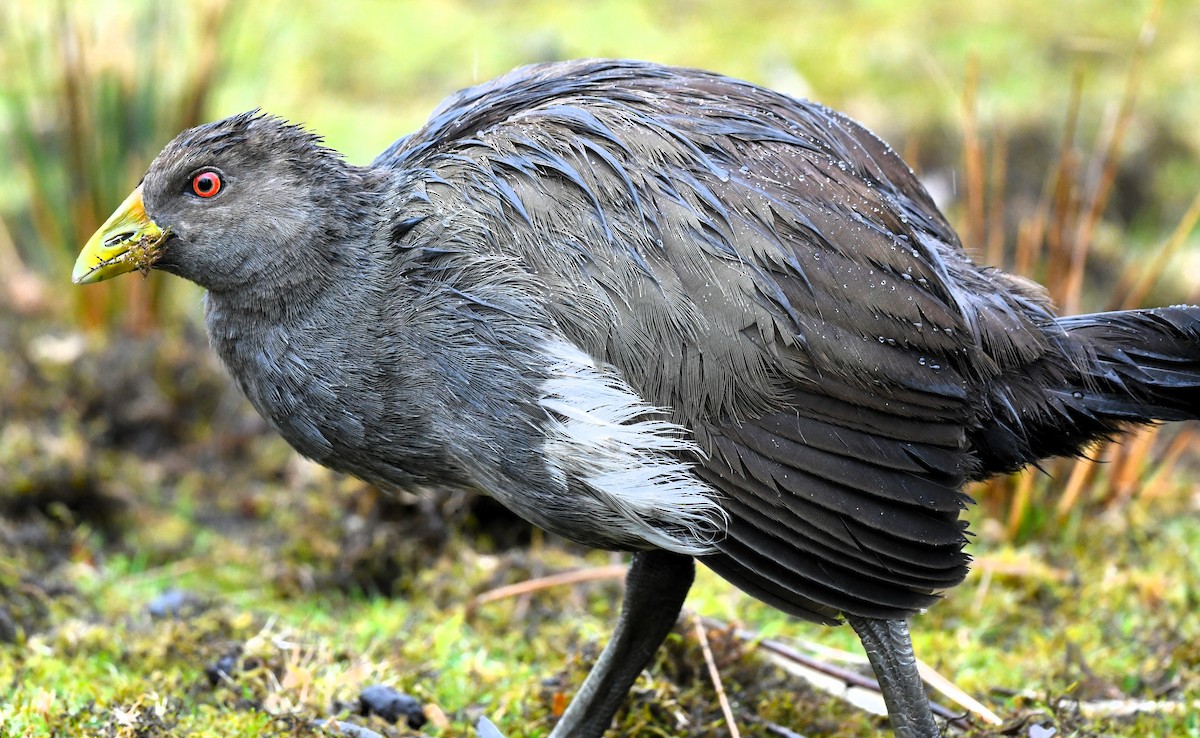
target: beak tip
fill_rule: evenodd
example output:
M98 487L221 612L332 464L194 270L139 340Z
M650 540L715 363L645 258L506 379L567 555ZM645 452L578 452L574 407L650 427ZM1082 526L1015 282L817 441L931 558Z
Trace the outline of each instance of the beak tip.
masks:
M125 200L84 246L75 263L71 276L73 284L80 285L97 283L134 270L148 268L161 253L161 245L170 230L164 232L146 215L142 200L142 190L140 184Z
M96 280L88 278L93 275L93 271L82 264L77 263L74 268L71 277L72 284L78 285L87 284Z

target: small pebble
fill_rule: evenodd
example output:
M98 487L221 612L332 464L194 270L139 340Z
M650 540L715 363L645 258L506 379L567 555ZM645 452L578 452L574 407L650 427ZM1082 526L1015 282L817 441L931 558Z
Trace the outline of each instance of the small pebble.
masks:
M147 610L151 617L158 619L187 617L196 613L201 609L202 602L199 596L186 590L172 589L163 593L147 604Z
M211 664L205 668L205 672L212 686L216 686L221 683L224 679L231 678L238 672L238 656L235 654L227 654L219 659L215 664Z
M380 734L367 728L344 721L331 719L324 721L316 720L313 724L323 729L327 732L339 735L345 735L354 738L384 738Z
M426 723L427 719L420 703L414 698L386 685L373 685L363 689L360 694L359 714L366 716L373 714L377 715L390 723L395 723L403 716L409 728L418 729Z
M504 736L488 718L481 716L475 725L475 729L477 738L504 738Z

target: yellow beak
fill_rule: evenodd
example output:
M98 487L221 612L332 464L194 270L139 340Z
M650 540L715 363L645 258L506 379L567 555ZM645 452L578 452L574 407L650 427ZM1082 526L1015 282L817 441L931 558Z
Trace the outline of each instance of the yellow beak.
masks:
M170 231L161 229L146 214L143 203L141 186L138 186L89 240L78 257L72 275L73 282L77 284L94 283L138 269L146 273L163 252L163 245Z

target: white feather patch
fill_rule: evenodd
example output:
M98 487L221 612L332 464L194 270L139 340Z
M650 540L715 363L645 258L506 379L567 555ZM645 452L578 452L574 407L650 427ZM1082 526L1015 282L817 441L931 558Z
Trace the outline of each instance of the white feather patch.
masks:
M644 544L689 555L710 553L727 528L728 516L717 501L718 492L691 473L692 463L686 459L703 455L686 428L664 419L665 410L648 404L611 368L597 363L577 347L562 341L546 346L552 360L549 378L544 382L540 402L551 418L544 449L549 471L566 492L573 481L586 487L592 499L580 501L583 506L592 506L601 518L594 522L617 542L626 545Z

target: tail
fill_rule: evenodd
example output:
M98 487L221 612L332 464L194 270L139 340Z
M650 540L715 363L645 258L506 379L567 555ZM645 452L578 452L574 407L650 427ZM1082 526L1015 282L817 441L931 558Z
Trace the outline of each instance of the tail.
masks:
M989 416L972 435L971 442L981 461L979 478L1014 470L1049 456L1076 455L1091 442L1117 434L1129 425L1200 418L1200 306L1173 307L1092 314L1058 319L1055 351L1018 372L1002 375L991 385L987 399Z

